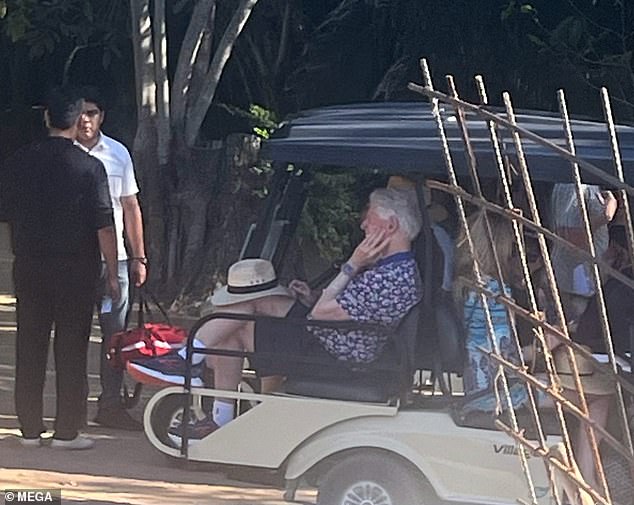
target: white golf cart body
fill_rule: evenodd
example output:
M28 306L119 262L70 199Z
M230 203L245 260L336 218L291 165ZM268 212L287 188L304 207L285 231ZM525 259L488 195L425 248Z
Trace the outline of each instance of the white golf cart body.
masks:
M276 469L281 468L291 490L304 478L310 483L318 483L335 467L334 474L348 471L349 488L361 483L382 486L376 467L394 482L382 484L386 492L397 485L420 494L420 503L435 503L436 499L465 503L514 504L518 498L529 500L529 491L517 454L518 449L505 433L491 429L480 429L457 426L446 408L433 406L435 398L431 397L429 407L402 410L395 406L294 396L235 393L211 389L193 388L191 394L206 397L231 397L256 404L223 428L201 440L189 445L187 458L193 461ZM158 392L148 403L144 420L147 437L157 449L174 458L182 458L181 449L159 439L153 430L152 411L166 397L183 394L183 387L170 387ZM549 503L549 488L545 465L540 458L531 458L528 462L540 503ZM354 501L348 496L349 504L400 503L393 498L389 501ZM375 465L368 476L364 475L363 463ZM548 441L554 443L558 437L550 437ZM352 472L349 468L348 459L352 462ZM344 465L337 471L337 464Z
M231 397L251 403L251 408L217 431L180 449L157 431L156 417L162 402L171 397L181 398L186 388L172 387L159 391L147 404L144 419L146 436L159 451L175 458L279 470L287 482L287 499L292 500L297 486L305 484L318 487L320 505L413 505L443 500L449 502L511 505L521 500L531 503L530 486L525 475L529 473L539 504L551 503L546 467L540 458L528 458L528 473L522 469L516 444L508 435L494 428L492 418L487 429L457 422L453 406L460 398L430 388L409 405L397 397L383 402L346 401L300 394L263 394L191 388L193 405L201 405L201 397ZM289 163L308 171L317 165L340 167L372 167L390 174L404 174L422 183L425 178L444 177L446 173L433 119L425 103L383 103L323 108L308 112L289 122L264 145L263 155L285 171ZM270 258L278 267L288 241L283 238L295 230L288 217L301 213L303 199L280 216L279 199L288 195L285 189L273 188L269 203L259 223L250 232L241 256ZM526 152L535 169L533 180L549 184L570 181L569 162L536 144ZM608 141L603 135L603 125L579 121L573 124L587 141L578 146L578 154L607 169L612 164ZM472 119L470 134L484 173L495 174L486 123ZM561 122L545 115L518 115L518 123L550 139L562 138ZM458 174L467 174L462 143L454 121L446 114L446 124ZM632 129L619 127L619 133L633 139ZM631 183L632 159L626 158L625 165ZM559 437L549 435L547 444L555 443Z

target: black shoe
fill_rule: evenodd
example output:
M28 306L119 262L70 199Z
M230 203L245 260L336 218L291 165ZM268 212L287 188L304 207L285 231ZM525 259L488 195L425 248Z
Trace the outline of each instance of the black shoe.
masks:
M188 425L188 437L190 442L200 441L208 435L216 431L220 428L210 417L209 417L193 422ZM180 447L183 434L183 429L184 425L180 424L177 426L173 427L168 430L168 436L173 443Z
M104 427L132 431L143 431L143 425L131 417L125 409L121 408L109 408L99 410L96 417L94 418L94 422Z

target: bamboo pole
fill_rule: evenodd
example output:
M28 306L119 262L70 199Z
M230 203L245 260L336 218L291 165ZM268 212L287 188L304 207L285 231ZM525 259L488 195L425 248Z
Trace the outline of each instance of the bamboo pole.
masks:
M438 104L438 99L431 99L431 107L443 148L443 154L450 184L454 186L458 186L457 178ZM476 258L474 245L469 227L463 202L458 195L455 199L459 214L459 218L465 233L465 237L473 262L473 274L478 284L483 284L483 279L478 262ZM480 292L480 301L484 312L489 344L497 354L501 353L496 339L491 315L488 305L486 296ZM537 498L526 455L522 447L520 447L520 462L529 487L532 503L537 505ZM518 426L510 395L508 383L502 367L498 366L499 373L513 426L518 431ZM430 72L426 60L422 59L420 63L424 81L427 89L433 89L433 85Z
M493 121L500 126L502 126L513 132L518 132L526 138L552 150L566 159L570 161L577 161L581 169L586 171L606 183L616 188L623 190L629 195L634 197L634 188L623 182L617 178L608 174L600 168L584 160L578 159L567 150L544 138L484 108L459 99L453 98L443 93L412 83L408 83L408 89L427 96L431 99L441 100L446 103L455 104L484 118Z

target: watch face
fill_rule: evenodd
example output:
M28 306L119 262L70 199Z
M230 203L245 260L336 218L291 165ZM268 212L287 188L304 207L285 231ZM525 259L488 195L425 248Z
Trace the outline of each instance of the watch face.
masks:
M345 275L352 276L354 275L354 268L348 263L344 263L341 268L342 271Z

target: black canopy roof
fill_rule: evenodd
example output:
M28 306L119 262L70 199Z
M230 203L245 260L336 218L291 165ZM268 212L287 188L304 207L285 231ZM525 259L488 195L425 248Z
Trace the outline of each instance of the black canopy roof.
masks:
M325 107L306 111L285 123L264 145L262 156L272 161L345 167L367 167L389 172L413 172L432 177L446 177L446 170L436 125L428 104L423 102L384 102ZM606 125L599 122L572 120L572 129L578 156L611 174L615 173ZM571 181L571 163L546 147L525 139L523 145L533 179L539 181ZM486 123L472 114L467 114L469 131L481 176L494 175L496 171L493 152ZM517 114L517 122L521 126L565 148L562 120L558 117L547 113L531 111ZM467 175L467 168L463 144L453 111L448 105L442 112L455 168L460 175ZM634 127L616 126L626 180L630 185L634 185ZM500 132L506 153L513 157L515 150L510 133L502 128ZM595 178L582 171L584 182L598 182Z

